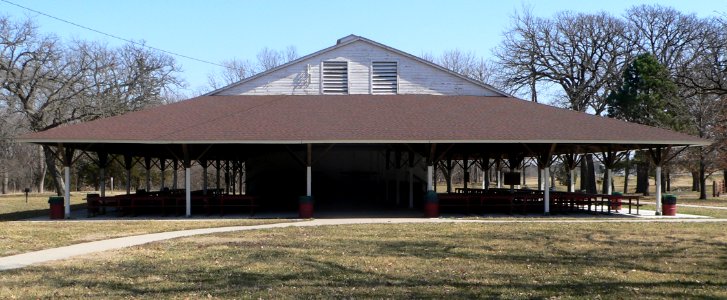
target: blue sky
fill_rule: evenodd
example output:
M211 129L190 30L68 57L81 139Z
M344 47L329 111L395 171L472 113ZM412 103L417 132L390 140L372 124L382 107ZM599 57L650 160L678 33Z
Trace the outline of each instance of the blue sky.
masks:
M40 0L8 0L48 14L105 32L129 39L146 41L148 45L212 62L235 58L254 60L255 54L262 48L282 49L290 45L296 46L299 55L305 55L335 44L336 39L351 34L360 35L415 55L426 53L438 54L443 51L456 48L488 57L492 48L498 45L512 15L524 7L530 7L537 16L547 17L564 10L587 12L607 11L619 16L632 5L647 3L658 3L703 17L727 13L727 1L688 0L628 1L624 0L586 1L563 0L551 1L524 0L520 1L377 1L242 1L220 0L191 1L181 0L131 0L117 1L95 0L68 0L62 1ZM118 45L122 42L33 13L0 1L0 13L19 19L30 17L38 23L42 32L56 34L61 37L104 41L111 45ZM217 71L219 67L181 58L176 58L183 69L182 77L187 81L189 94L207 83L207 74Z

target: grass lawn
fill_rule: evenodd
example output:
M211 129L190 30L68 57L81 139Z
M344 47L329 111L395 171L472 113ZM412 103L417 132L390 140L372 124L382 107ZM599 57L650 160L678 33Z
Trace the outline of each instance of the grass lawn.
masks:
M178 230L230 226L252 225L287 222L292 220L269 219L211 220L134 220L130 221L100 220L86 219L84 215L75 217L84 222L55 221L51 222L9 221L48 215L48 198L55 194L31 194L26 204L24 195L5 195L0 197L0 256L5 256L37 250L63 246L85 242L125 236ZM86 193L71 193L72 209L78 209L85 206Z
M720 209L698 208L677 206L677 213L689 214L696 215L706 216L716 218L727 218L727 210ZM645 205L641 207L641 210L651 210L651 211L655 210L655 205ZM726 229L727 228L727 224L725 224Z
M398 224L333 226L314 228L290 228L192 237L162 242L0 273L0 298L288 298L613 298L693 298L714 299L727 297L727 234L722 223L634 223L620 224L598 223L566 223L560 224L522 223L518 224Z
M676 191L672 192L667 192L667 194L672 194L678 197L677 204L684 204L699 205L708 206L727 207L727 195L723 195L719 197L711 197L711 192L707 195L707 199L703 200L698 199L699 197L699 193L690 191ZM645 200L654 201L655 197L652 193L652 195L648 197L644 197Z
M28 198L27 203L24 194L20 194L4 195L0 196L0 221L18 220L41 216L49 216L49 207L48 200L50 196L55 196L57 195L52 193L36 194L31 193ZM84 207L86 202L84 199L87 193L71 193L71 200L72 210L78 209Z
M176 221L172 220L126 221L93 221L71 222L66 221L46 222L30 222L26 221L10 222L0 222L0 256L5 256L38 250L118 237L150 233L191 229L232 226L254 225L284 222L292 222L292 220L278 219L241 219L239 220L202 220Z

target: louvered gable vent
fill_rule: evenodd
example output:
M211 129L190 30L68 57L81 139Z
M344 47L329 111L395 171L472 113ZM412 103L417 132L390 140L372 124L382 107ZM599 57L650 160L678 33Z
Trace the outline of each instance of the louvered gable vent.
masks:
M323 61L322 84L322 92L325 94L348 94L348 63L345 61Z
M372 62L372 94L396 94L398 89L397 62Z

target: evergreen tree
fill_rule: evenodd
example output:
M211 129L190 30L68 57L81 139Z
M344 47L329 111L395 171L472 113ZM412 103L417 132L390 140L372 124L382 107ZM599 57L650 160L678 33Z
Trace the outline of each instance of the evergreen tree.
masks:
M677 86L670 78L668 70L652 55L647 53L639 55L628 65L623 74L622 83L618 90L607 98L609 116L641 124L677 130L683 130L685 109L676 96Z

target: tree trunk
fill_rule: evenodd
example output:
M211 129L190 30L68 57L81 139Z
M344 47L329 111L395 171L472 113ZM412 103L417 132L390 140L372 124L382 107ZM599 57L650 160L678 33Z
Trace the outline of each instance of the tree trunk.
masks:
M43 146L39 146L38 149L39 150L38 155L39 153L38 168L39 172L38 173L37 189L38 193L44 193L45 182L45 178L47 170L47 165L45 157L45 151Z
M692 179L692 191L699 191L699 171L691 171Z
M451 193L452 189L452 177L451 170L444 172L447 190L447 193Z
M667 171L665 175L666 179L666 190L667 192L671 192L671 172L669 171Z
M4 166L3 165L2 176L2 181L1 190L0 192L3 194L7 194L8 192L9 175L8 168Z
M666 175L667 173L666 168L662 168L661 175L661 189L662 193L665 193L666 191L667 176Z
M489 188L490 178L490 169L488 168L484 169L483 170L483 174L484 178L483 178L485 190ZM489 162L484 162L484 163L486 167L489 166Z
M78 192L82 191L81 190L81 178L80 174L81 174L80 170L76 170L75 179L76 179L75 190Z
M608 173L610 172L606 171L604 173L602 185L602 194L607 194L608 192L608 187L610 183L610 178Z
M636 193L640 193L645 196L649 196L649 176L650 162L646 161L641 161L636 164L637 176Z
M707 200L706 177L706 167L704 155L700 155L699 168L699 180L700 194L699 199L703 200Z
M628 184L629 179L630 167L630 155L627 154L625 157L626 157L626 159L624 171L624 183L623 192L624 194L628 193L629 183Z
M556 185L556 182L555 177L557 177L553 175L554 173L551 167L548 167L550 172L551 176L549 176L550 180L550 186L553 190Z
M62 175L56 164L55 157L51 151L50 146L41 146L43 147L47 169L51 176L56 192L58 196L62 196L64 193L64 184Z
M177 190L178 188L178 170L179 166L178 164L178 160L174 159L173 162L173 168L172 179L173 177L172 188L173 190Z
M591 194L593 194L597 193L597 188L595 174L595 169L594 165L593 154L587 154L586 157L587 165L588 169L588 173L587 192Z
M580 174L581 178L580 185L580 190L583 191L587 191L588 171L587 164L585 159L582 159L580 163Z

